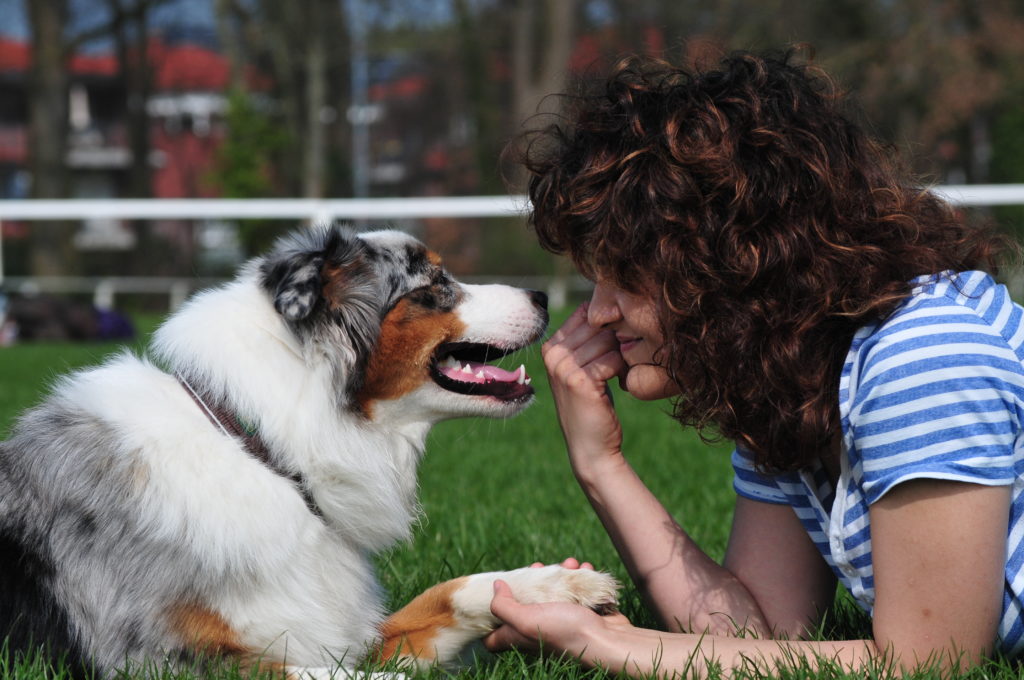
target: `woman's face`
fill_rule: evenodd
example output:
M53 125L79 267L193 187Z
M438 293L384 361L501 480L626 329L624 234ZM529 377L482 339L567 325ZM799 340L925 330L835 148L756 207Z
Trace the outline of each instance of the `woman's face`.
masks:
M663 340L655 304L651 296L629 293L599 279L596 283L587 312L589 324L596 329L602 327L612 330L618 343L620 352L627 366L626 376L620 379L620 385L636 398L644 400L655 400L678 394L679 390L662 366L656 363Z

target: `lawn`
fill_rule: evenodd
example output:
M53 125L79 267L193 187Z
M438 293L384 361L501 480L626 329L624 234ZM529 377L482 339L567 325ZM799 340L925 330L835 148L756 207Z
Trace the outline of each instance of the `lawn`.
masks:
M571 475L537 348L532 348L503 363L525 362L537 389L537 402L520 417L506 421L476 419L443 423L432 432L421 468L422 517L412 541L379 556L379 573L394 609L432 584L455 575L516 567L536 561L552 562L574 555L616 574L624 583L622 609L634 622L647 626L656 625L641 603L609 541ZM642 404L616 391L616 404L624 426L626 454L640 475L699 543L716 559L724 552L733 500L727 445L706 445L693 432L680 430L665 414L669 404ZM0 349L0 432L6 433L18 411L37 401L54 377L76 367L95 363L120 346L109 344L36 344ZM498 679L603 677L599 671L583 672L576 665L556 659L539 660L508 654L457 675ZM841 593L839 615L822 633L828 636L865 636L865 621ZM0 677L42 678L38 665L12 666L0 663ZM1016 678L1018 672L1002 663L974 672L971 677ZM839 669L830 667L814 673L797 668L775 677L844 677ZM158 321L144 318L138 323L146 335ZM429 675L449 677L437 669ZM143 347L144 337L133 348Z

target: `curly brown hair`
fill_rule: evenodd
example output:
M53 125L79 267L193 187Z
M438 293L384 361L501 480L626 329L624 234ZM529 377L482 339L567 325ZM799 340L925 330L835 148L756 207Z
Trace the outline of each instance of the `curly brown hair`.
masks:
M544 249L569 256L586 277L602 277L622 289L655 295L665 339L658 359L681 390L672 414L681 424L694 426L706 437L726 436L752 451L761 470L778 471L799 469L827 450L839 432L838 386L842 365L856 328L887 316L910 291L909 280L917 275L982 268L994 271L1008 241L990 229L969 225L951 206L906 176L890 148L872 139L843 110L845 102L829 77L791 52L776 54L733 53L712 70L688 71L658 60L632 57L620 63L596 93L567 96L567 114L560 122L528 135L519 160L530 173L531 223Z

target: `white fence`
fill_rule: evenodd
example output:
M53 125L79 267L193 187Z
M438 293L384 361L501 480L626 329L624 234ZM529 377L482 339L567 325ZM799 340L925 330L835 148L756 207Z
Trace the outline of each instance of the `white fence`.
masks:
M349 199L112 199L22 200L0 200L0 221L89 220L116 219L151 220L213 220L292 219L314 223L325 223L335 220L385 220L439 217L492 217L525 216L529 208L528 199L523 195L500 196ZM98 306L109 306L116 292L165 292L170 294L172 307L177 305L195 282L188 279L160 277L111 277L100 278L52 277L46 280L34 279L35 287L60 292L92 290ZM955 204L965 206L988 206L1024 204L1024 184L1002 185L954 185L933 187L933 191ZM564 298L566 282L554 282L553 302ZM0 285L5 284L2 233L0 229ZM6 284L25 284L24 280L14 281L8 277Z
M134 220L215 220L292 219L313 224L329 223L334 220L354 221L375 220L379 221L441 217L463 218L525 216L530 204L524 196L470 196L372 199L104 199L14 200L0 201L0 221L34 221L57 220L80 221L117 219ZM2 234L0 229L0 287L60 293L92 291L95 305L110 308L117 293L164 293L169 295L172 310L200 283L195 279L176 277L134 277L120 276L98 277L5 277ZM558 282L550 292L557 299L564 296L566 282ZM542 287L551 283L522 277L521 284Z

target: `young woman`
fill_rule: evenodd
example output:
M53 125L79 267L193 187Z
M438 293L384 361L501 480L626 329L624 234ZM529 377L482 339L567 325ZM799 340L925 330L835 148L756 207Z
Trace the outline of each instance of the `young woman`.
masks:
M543 247L569 256L595 284L593 294L546 343L543 352L572 469L637 585L669 632L636 628L622 616L604 617L568 604L518 604L503 583L497 585L492 609L506 624L486 641L491 648L523 647L562 650L592 665L639 674L730 668L829 659L854 668L869 664L968 666L997 651L1013 657L1024 651L1021 469L1024 465L1024 312L988 274L1010 246L991 231L969 227L950 206L906 178L888 152L849 119L827 76L789 56L735 54L710 71L688 73L659 62L630 61L619 67L597 95L574 97L566 122L543 131L526 149L533 223ZM631 470L606 385L614 376L635 399L674 398L675 419L734 439L736 505L728 547L721 565L705 554ZM837 578L872 617L870 640L807 641L833 600Z

